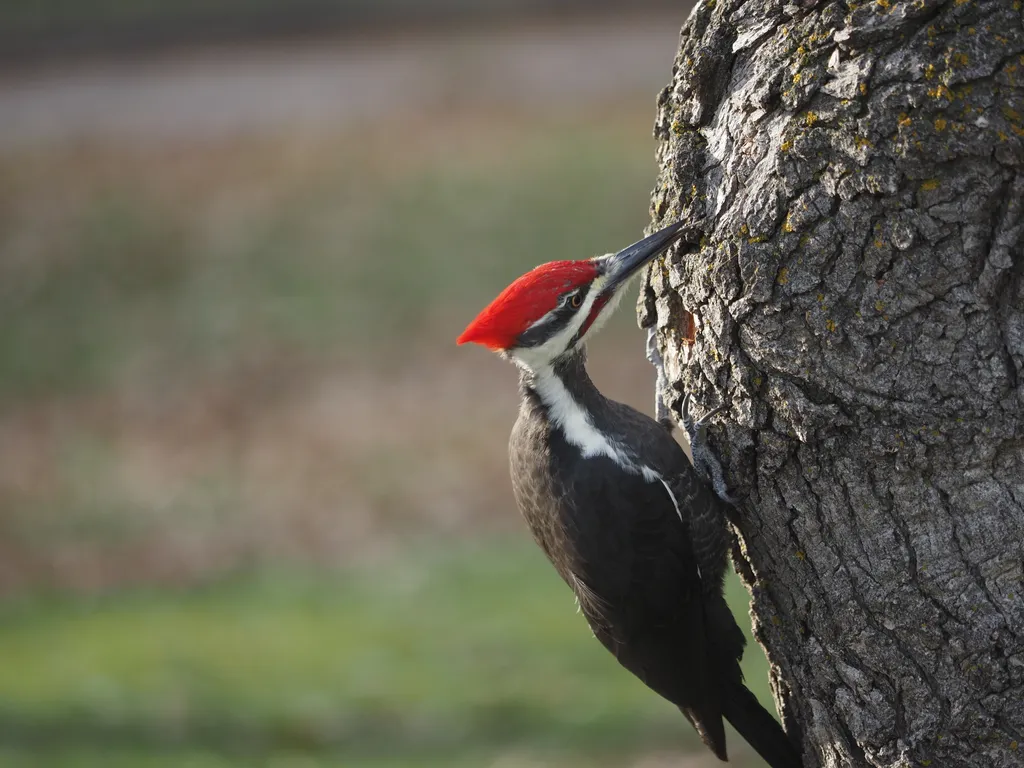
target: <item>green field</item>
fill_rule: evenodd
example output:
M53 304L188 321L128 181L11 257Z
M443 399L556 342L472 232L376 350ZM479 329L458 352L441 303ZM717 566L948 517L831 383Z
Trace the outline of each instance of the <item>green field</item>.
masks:
M374 566L329 573L262 571L191 590L137 590L80 601L61 596L26 596L0 605L0 736L2 765L29 765L44 757L49 765L140 765L329 764L351 766L416 765L481 765L506 752L537 762L620 764L630 754L693 748L695 736L680 715L622 670L591 637L568 592L529 542L507 539L409 555ZM765 661L753 652L747 658L746 674L759 695L767 695ZM745 592L731 581L731 601L739 612L745 611Z
M187 149L74 149L0 155L0 282L0 396L22 398L131 384L129 376L191 377L215 375L286 352L293 360L328 359L370 365L380 358L366 355L380 346L448 345L476 310L517 273L551 259L585 256L631 242L647 223L647 199L654 174L653 145L644 122L619 119L596 123L529 124L489 120L453 126L451 134L407 135L397 128L321 141L252 141Z

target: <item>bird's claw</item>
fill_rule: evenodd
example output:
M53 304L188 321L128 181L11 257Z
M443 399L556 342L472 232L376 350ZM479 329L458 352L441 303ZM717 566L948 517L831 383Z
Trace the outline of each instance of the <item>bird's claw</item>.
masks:
M655 417L657 421L671 431L673 426L670 410L665 403L664 396L667 386L667 377L665 371L664 361L657 345L656 328L652 326L648 329L646 347L646 356L648 360L656 369L655 400Z
M706 427L709 420L717 414L727 410L729 404L724 404L710 411L698 419L694 419L691 409L692 395L685 393L681 407L681 424L688 437L694 467L705 480L710 483L718 496L729 504L735 504L734 499L728 494L724 479L724 473L720 462L708 443L706 433Z
M696 436L698 432L705 429L707 424L712 417L728 409L728 404L724 404L710 411L698 419L694 419L691 409L692 397L689 393L685 393L681 407L681 425L687 433L691 440Z
M708 412L698 419L694 419L691 411L692 397L688 392L682 401L680 425L687 434L694 466L706 482L710 483L719 497L731 505L735 503L727 492L722 466L706 441L706 425L712 417L728 409L728 403L724 404ZM655 416L657 421L670 431L674 428L671 413L665 402L664 394L668 389L667 377L663 359L657 346L656 327L650 327L647 334L646 353L647 358L655 368L657 373L655 392Z

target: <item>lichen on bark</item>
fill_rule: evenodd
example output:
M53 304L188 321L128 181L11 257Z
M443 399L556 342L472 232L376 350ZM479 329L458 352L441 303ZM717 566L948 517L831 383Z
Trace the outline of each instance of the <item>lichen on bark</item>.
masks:
M665 400L676 417L686 390L707 410L727 401L731 408L709 430L740 508L741 569L751 580L756 635L768 651L784 722L804 743L809 765L1004 768L1024 765L1024 203L1024 28L1019 0L881 0L865 3L712 0L698 4L685 25L671 83L660 95L655 129L660 171L651 206L656 221L699 221L706 234L699 248L672 253L646 276L638 307L642 326L652 328L665 364ZM697 319L696 340L685 340L686 312Z

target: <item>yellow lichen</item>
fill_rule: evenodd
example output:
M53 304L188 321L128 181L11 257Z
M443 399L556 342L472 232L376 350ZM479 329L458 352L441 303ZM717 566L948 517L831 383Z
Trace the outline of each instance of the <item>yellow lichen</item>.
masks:
M872 145L870 141L867 138L859 136L855 136L854 139L855 146L859 149L862 148L871 147Z
M671 128L672 132L676 135L682 135L685 129L684 123L677 121L672 123Z
M949 101L953 101L953 95L949 89L943 84L940 84L933 89L929 89L928 95L933 98L938 98L942 97L947 99Z
M868 91L868 89L867 84L863 82L859 84L859 90L861 94L862 95L866 95Z
M801 561L805 561L806 557L805 552L801 550L797 550L795 554L796 558Z
M884 311L884 304L881 300L877 300L874 305L875 310L880 313Z
M786 267L782 267L779 271L777 276L776 281L779 285L784 285L788 283L788 270Z
M808 127L813 126L817 122L818 118L816 114L812 111L808 111L805 116L804 122Z
M837 329L837 323L832 319L830 318L826 320L826 327L829 332L835 333Z
M940 132L944 130L947 126L947 121L942 118L937 118L934 122L935 129Z
M967 54L963 53L954 53L952 56L952 64L959 66L967 66L969 63L969 58Z
M910 117L905 113L901 113L898 118L898 125L901 127L906 127L910 125L912 121Z
M925 68L924 72L926 79L933 79L935 75L936 70L934 64L928 64Z
M792 147L792 141L787 140L780 145L780 150L783 152L788 152Z
M798 85L801 81L801 76L802 78L800 71L793 76L793 83Z
M930 179L922 182L920 189L923 191L932 191L936 189L941 185L938 179Z

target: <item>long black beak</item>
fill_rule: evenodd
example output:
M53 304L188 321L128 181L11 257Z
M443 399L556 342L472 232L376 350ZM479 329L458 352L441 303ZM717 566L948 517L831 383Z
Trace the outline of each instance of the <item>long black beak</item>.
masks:
M693 229L684 227L683 222L677 222L650 235L613 255L602 257L601 269L608 277L608 281L601 292L612 292L629 279L643 267L665 251L678 239L687 239L687 235L693 236Z

